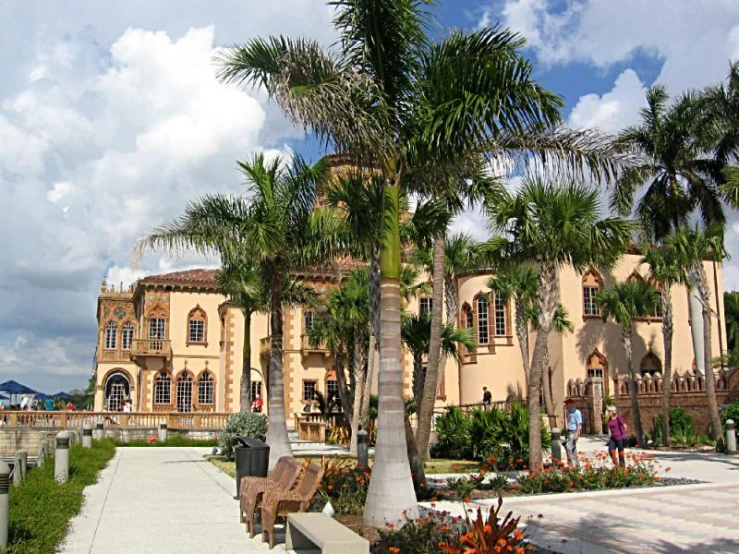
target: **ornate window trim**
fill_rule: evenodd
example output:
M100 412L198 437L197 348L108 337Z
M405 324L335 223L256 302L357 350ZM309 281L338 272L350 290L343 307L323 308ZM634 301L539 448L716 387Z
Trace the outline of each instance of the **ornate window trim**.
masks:
M595 302L595 295L604 289L604 282L602 277L598 271L591 267L583 274L581 282L581 292L583 315L583 320L592 319L601 319L601 315L600 310Z
M103 346L105 350L118 350L118 328L114 321L108 321L104 327Z
M198 375L196 381L197 387L197 393L193 399L193 402L196 406L215 407L215 392L216 382L215 377L211 371L207 370L203 370Z
M599 370L603 385L603 395L604 399L609 396L610 383L609 364L607 358L596 348L587 356L585 366L585 374L587 379L597 375L596 370ZM598 361L593 364L594 359Z
M135 334L135 327L132 321L125 321L121 328L121 349L127 351L131 350L132 344Z
M460 310L459 321L459 328L471 328L475 331L475 327L474 311L470 303L464 302ZM476 352L469 351L462 345L462 357L463 363L476 363Z
M419 311L418 313L419 317L423 317L427 313L430 318L432 313L433 307L433 298L428 296L419 297Z
M642 358L640 362L640 375L644 376L648 374L653 375L657 373L661 374L663 370L663 366L662 361L652 350L648 350L646 354ZM654 367L645 367L645 363L649 360Z
M175 380L175 407L178 413L187 413L192 412L195 404L194 391L195 382L192 373L187 370L182 370L177 376ZM189 402L186 400L189 395Z
M172 406L172 374L165 370L160 370L155 376L153 380L153 404L156 406Z
M207 337L208 320L206 312L197 304L188 314L186 332L186 346L194 345L201 346L208 346Z
M301 401L304 403L312 402L315 398L315 392L319 390L318 385L318 379L302 379L301 396ZM311 398L307 398L308 386L312 386L313 394Z

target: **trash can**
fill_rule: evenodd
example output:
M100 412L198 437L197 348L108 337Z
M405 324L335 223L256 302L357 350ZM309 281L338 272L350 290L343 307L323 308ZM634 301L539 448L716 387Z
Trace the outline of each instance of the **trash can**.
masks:
M240 484L242 477L250 476L267 477L270 447L265 443L257 439L241 436L237 436L235 440L236 445L235 449L236 483L236 497L238 498L240 494Z

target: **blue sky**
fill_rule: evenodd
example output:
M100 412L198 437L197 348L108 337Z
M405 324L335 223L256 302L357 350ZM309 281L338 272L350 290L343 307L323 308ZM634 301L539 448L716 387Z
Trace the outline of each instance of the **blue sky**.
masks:
M264 34L307 35L329 45L334 39L330 11L321 0L216 0L206 3L189 0L64 0L0 0L3 17L0 42L0 198L5 206L0 231L5 238L0 267L0 381L13 378L48 392L83 387L89 376L96 337L95 305L101 279L128 283L143 275L209 263L198 259L149 256L135 267L130 263L131 247L147 230L180 214L186 203L206 192L237 193L241 190L234 160L258 150L282 154L295 150L316 156L316 146L288 123L261 92L221 86L214 81L212 57L217 48ZM675 92L722 80L730 58L739 58L739 1L726 0L461 0L442 2L435 13L440 33L451 27L473 28L498 22L526 35L539 81L566 99L565 117L570 124L612 132L636 122L646 87L659 80ZM464 214L454 225L482 237L484 224L476 214ZM739 263L729 262L726 269L726 288L739 286ZM738 253L736 216L732 216L728 244L731 252Z

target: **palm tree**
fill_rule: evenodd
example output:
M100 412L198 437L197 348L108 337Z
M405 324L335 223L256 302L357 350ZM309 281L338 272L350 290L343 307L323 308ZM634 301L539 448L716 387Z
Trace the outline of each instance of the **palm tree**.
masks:
M285 287L291 270L319 263L334 256L343 246L336 239L340 228L332 211L316 206L316 187L326 168L324 162L309 166L296 155L287 166L279 156L267 163L261 153L248 162L238 162L247 183L247 197L229 197L221 195L208 195L188 205L182 217L153 231L137 245L137 253L153 248L172 251L192 249L202 252L218 251L224 259L232 259L235 251L251 261L259 272L268 280L270 289L270 327L271 347L268 374L268 414L270 423L266 438L271 447L270 466L282 455L292 455L285 420L283 367L283 305L285 301Z
M713 371L712 346L712 319L713 311L710 304L711 292L704 265L705 260L719 263L729 256L724 247L723 236L723 229L722 225L714 224L705 229L684 229L666 239L666 245L674 251L677 264L687 269L689 274L693 275L691 283L695 283L702 311L704 342L704 356L706 389L711 426L711 434L720 449L723 444L723 437L721 421L715 391L715 377Z
M469 33L457 31L433 43L428 35L432 0L335 0L336 14L334 22L339 38L336 48L326 51L316 41L283 37L257 38L242 46L226 49L218 57L221 81L263 86L291 120L317 136L325 143L350 156L359 167L370 168L382 177L385 200L380 262L381 274L381 308L379 402L377 453L363 518L367 524L401 523L418 513L403 437L404 411L402 388L399 279L400 269L399 198L406 174L454 177L471 155L484 151L500 156L512 151L532 151L559 159L579 170L586 164L599 175L615 170L613 148L595 132L570 131L559 127L561 99L543 89L531 78L532 66L519 52L525 42L517 35L499 27Z
M662 329L664 348L663 379L663 403L662 410L663 434L666 446L670 446L670 426L669 417L672 374L672 352L674 325L674 318L672 302L672 287L683 285L687 286L689 282L687 273L685 268L679 264L674 251L666 246L658 247L652 246L647 249L640 263L648 265L652 282L661 288L660 296L662 319Z
M230 302L242 311L244 318L243 356L240 384L240 412L245 413L250 410L251 394L251 326L252 315L259 311L267 311L269 304L269 288L265 280L244 260L237 259L223 265L218 275L219 290L228 298Z
M542 467L541 426L539 400L547 346L559 304L559 268L569 265L579 272L593 265L609 268L623 255L634 227L631 223L618 217L600 218L600 200L595 189L571 182L559 185L538 176L527 176L518 192L501 191L496 197L488 199L487 206L492 226L498 234L482 247L486 256L512 263L529 264L539 272L539 292L536 300L538 316L538 329L532 357L528 387L528 402L530 415L529 444L529 467L534 471Z
M595 299L601 311L603 322L612 319L621 327L621 340L625 352L627 365L631 381L629 387L634 428L637 440L640 445L645 445L637 393L637 377L632 358L632 348L633 326L634 319L654 314L659 304L659 298L655 289L650 285L639 279L635 279L623 283L619 283L598 293Z
M518 264L503 266L496 274L488 280L486 286L493 291L501 296L505 303L513 298L515 315L515 329L521 353L526 387L528 387L530 368L529 334L530 312L536 300L539 283L539 275L535 269L530 266Z
M710 155L705 151L701 135L703 104L700 97L692 93L685 93L669 105L669 96L664 86L656 85L647 90L647 107L641 110L642 124L624 129L618 136L617 145L635 151L642 157L642 162L624 172L616 182L611 201L612 206L623 215L631 214L635 194L646 183L645 189L636 206L636 213L642 224L642 231L650 242L662 242L668 234L685 226L691 213L697 208L704 223L725 223L725 217L720 195L711 171L714 166Z
M736 291L724 292L724 307L726 326L727 346L729 353L729 366L734 367L739 364L739 298Z
M417 406L426 393L425 388L425 381L428 377L428 370L423 363L423 358L428 355L432 337L432 316L428 314L420 315L404 313L401 322L401 334L403 342L413 356L413 396ZM442 328L441 337L441 352L444 358L451 356L458 357L461 345L473 352L476 346L473 330L468 328L458 329L449 324L445 324ZM415 444L408 449L410 458L411 469L417 483L426 483L424 464L425 453L421 451L421 446L416 436ZM408 442L413 442L413 431L407 424ZM417 420L420 427L420 414Z

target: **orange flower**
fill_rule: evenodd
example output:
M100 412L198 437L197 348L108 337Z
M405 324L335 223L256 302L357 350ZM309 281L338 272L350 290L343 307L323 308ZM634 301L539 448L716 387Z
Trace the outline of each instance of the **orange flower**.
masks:
M668 467L663 470L666 472L672 471L671 470L672 468L670 467Z
M517 540L521 540L523 537L523 532L520 530L516 530L514 534L515 539Z
M389 530L393 530L394 528L394 524L392 523L387 523L386 526Z
M448 524L445 524L441 527L442 531L448 531L450 528Z
M520 547L516 549L515 554L525 554L525 549L521 547Z
M401 550L397 547L389 547L389 552L393 554L398 554L400 551Z
M463 497L463 501L464 503L468 503L470 502L470 498L469 497L465 497L464 499Z

